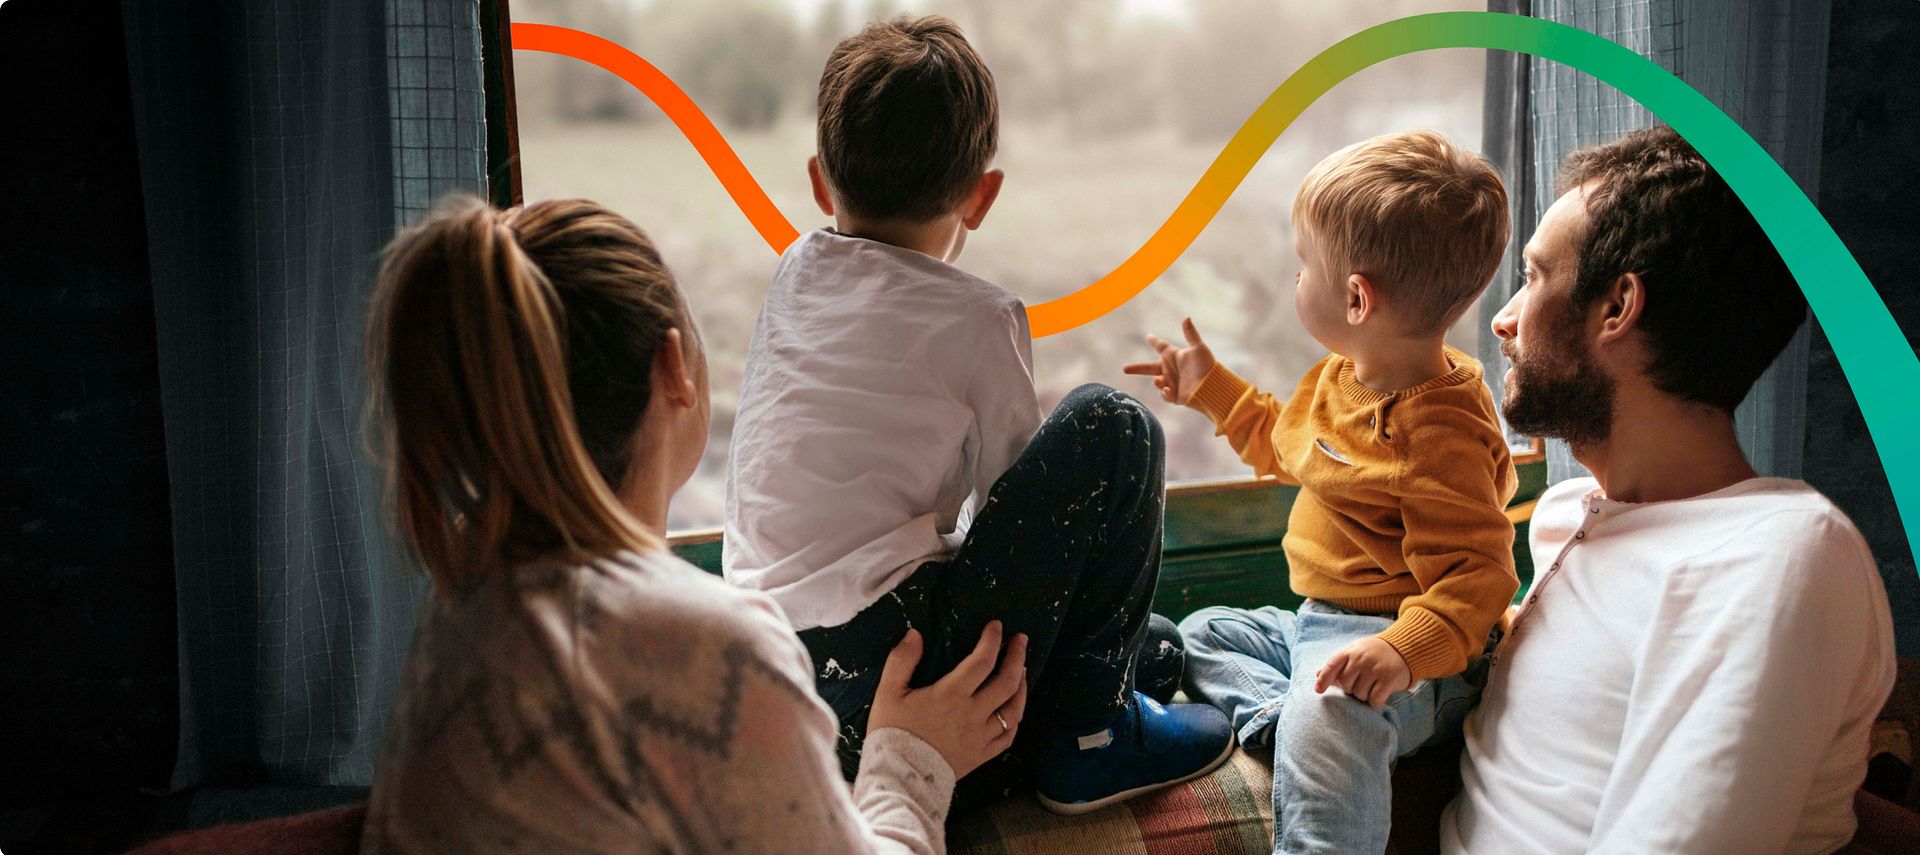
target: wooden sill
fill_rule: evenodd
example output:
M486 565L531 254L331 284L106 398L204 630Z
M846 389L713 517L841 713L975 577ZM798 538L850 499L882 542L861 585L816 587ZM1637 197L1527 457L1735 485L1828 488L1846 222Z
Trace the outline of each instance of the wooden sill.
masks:
M1513 462L1515 466L1545 461L1545 441L1538 436L1531 439L1529 450L1513 456Z
M1169 505L1185 497L1209 496L1279 487L1280 483L1274 478L1234 478L1227 478L1178 482L1166 488ZM667 540L670 548L701 546L719 543L723 538L723 527L706 527L669 533ZM1536 501L1530 500L1513 505L1507 509L1507 517L1516 524L1526 522L1531 516ZM1535 450L1524 457L1516 456L1516 464L1537 463L1545 458L1541 440L1535 439Z

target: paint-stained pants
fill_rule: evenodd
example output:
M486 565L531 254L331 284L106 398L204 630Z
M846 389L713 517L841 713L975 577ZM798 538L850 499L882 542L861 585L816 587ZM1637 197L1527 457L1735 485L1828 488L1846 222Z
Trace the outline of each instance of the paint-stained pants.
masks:
M910 626L919 630L928 642L913 685L925 685L945 674L972 650L988 620L1002 620L1008 632L1028 634L1029 705L1015 746L961 780L954 799L955 814L1031 787L1029 765L1035 746L1048 737L1098 732L1116 716L1135 687L1138 660L1140 690L1168 695L1180 676L1179 637L1164 619L1152 622L1163 631L1149 643L1149 611L1159 569L1164 495L1164 437L1156 419L1139 401L1104 386L1086 385L1071 392L1041 426L1021 456L996 484L951 558L925 563L885 596L844 624L799 632L816 668L818 690L840 719L840 758L849 780L856 770L873 697L885 658Z

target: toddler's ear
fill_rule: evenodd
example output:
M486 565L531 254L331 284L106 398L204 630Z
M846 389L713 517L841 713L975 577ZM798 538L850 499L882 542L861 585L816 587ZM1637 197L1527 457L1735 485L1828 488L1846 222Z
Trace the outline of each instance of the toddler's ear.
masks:
M818 156L810 156L807 162L807 169L812 189L814 199L821 212L828 216L835 216L835 207L831 193L820 167Z
M970 230L977 229L983 222L988 212L997 198L1004 179L1004 172L999 169L992 169L983 174L973 193L968 200L962 216L963 225Z
M1380 310L1378 289L1365 274L1353 273L1348 278L1346 285L1346 303L1345 314L1347 322L1353 326L1359 326Z

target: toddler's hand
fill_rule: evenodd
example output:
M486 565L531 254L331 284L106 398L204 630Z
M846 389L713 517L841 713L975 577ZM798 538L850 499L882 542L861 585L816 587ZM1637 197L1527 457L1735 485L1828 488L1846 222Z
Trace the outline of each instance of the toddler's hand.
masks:
M1184 406L1191 400L1193 391L1212 369L1216 363L1209 347L1204 343L1191 319L1187 318L1182 321L1182 329L1189 347L1179 348L1151 333L1146 336L1147 343L1155 349L1159 356L1157 361L1135 363L1124 366L1126 374L1153 376L1153 381L1166 401Z
M1337 686L1353 697L1377 709L1382 708L1390 696L1409 687L1411 683L1410 671L1403 657L1391 645L1377 637L1367 637L1353 641L1332 656L1316 674L1315 691L1323 694L1329 686Z

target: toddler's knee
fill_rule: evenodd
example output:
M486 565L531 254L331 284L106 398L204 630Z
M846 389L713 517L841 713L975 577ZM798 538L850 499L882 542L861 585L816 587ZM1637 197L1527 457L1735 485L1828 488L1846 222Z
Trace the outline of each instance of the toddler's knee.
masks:
M1283 715L1283 728L1295 733L1355 734L1391 729L1383 713L1349 696L1337 687L1331 686L1323 693L1314 690L1317 674L1300 674L1291 689Z
M1233 627L1239 623L1235 610L1229 607L1215 606L1201 609L1190 614L1178 623L1178 633L1187 645L1216 650L1222 646L1221 626Z

